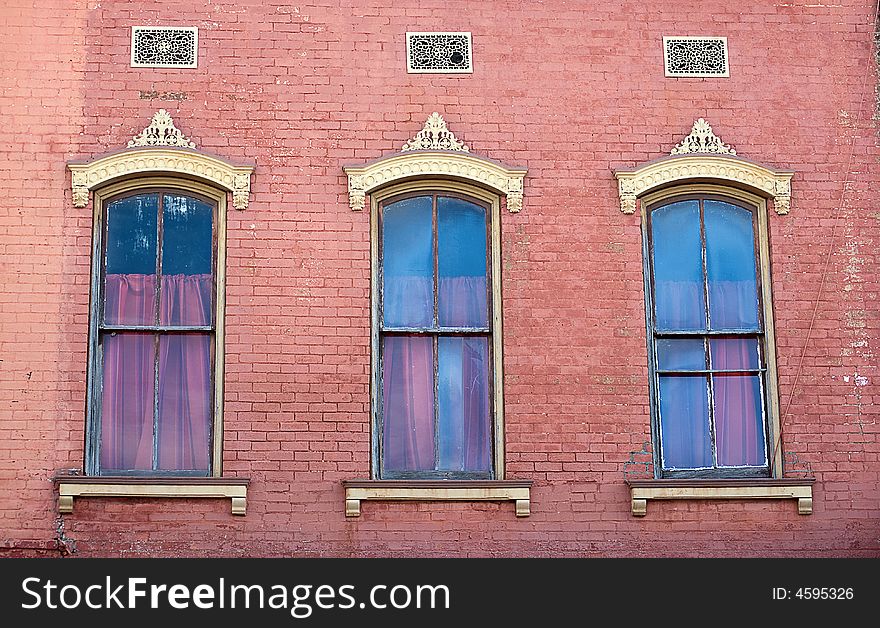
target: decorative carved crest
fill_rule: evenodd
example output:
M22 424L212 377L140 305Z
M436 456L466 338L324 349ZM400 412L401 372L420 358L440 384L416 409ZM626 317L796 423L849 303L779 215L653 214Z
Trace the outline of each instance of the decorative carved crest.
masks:
M160 109L153 117L151 123L138 135L128 142L128 148L147 146L148 147L165 146L195 149L195 144L185 137L180 130L176 128L170 115L165 109Z
M680 155L698 153L704 153L724 155L736 155L736 151L728 145L723 143L713 132L710 125L701 117L693 125L691 133L687 136L671 151L670 155Z
M698 181L712 180L756 191L774 200L774 210L781 215L789 213L791 206L791 179L794 173L789 171L776 171L735 156L712 154L684 154L665 158L645 164L634 170L623 170L614 172L619 184L620 210L626 214L633 214L637 208L637 199L650 191L669 185Z
M514 213L522 211L525 169L508 167L468 153L446 151L442 153L405 152L393 155L368 164L356 166L346 166L342 169L348 176L350 209L357 211L366 209L366 194L398 181L414 178L452 178L469 181L504 195L507 201L507 209Z
M455 137L453 133L448 130L446 123L439 113L435 112L428 117L423 129L401 147L401 152L417 150L439 150L465 152L469 152L469 147Z

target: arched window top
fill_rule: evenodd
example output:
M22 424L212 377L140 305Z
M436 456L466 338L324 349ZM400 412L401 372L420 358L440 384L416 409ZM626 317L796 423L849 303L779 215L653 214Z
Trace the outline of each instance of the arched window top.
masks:
M72 173L72 182L73 203L75 207L84 207L88 204L89 192L110 183L126 178L161 175L170 175L204 182L233 194L233 206L237 209L245 209L248 205L250 190L250 177L254 168L250 165L235 164L195 149L195 145L176 128L168 112L161 108L153 117L150 125L129 142L126 149L105 155L90 161L69 163L68 167Z
M701 118L694 123L691 133L671 151L669 156L643 164L634 170L619 170L614 172L619 184L620 208L623 213L631 214L635 212L637 199L653 191L671 186L703 182L711 182L749 191L766 198L772 198L775 211L779 214L787 214L791 207L791 188L790 181L794 173L789 171L778 171L737 156L735 151L716 136L707 122Z
M779 473L780 461L771 440L779 434L775 393L775 370L771 302L767 269L768 252L764 235L766 221L760 210L761 200L753 204L732 196L696 192L646 200L645 217L647 305L655 444L660 477L713 477L717 478L770 477Z
M456 138L448 129L442 117L436 111L428 119L423 129L413 138L404 144L400 152L366 164L343 167L344 172L348 175L350 208L356 211L363 210L366 204L366 195L374 191L402 181L425 178L457 180L471 183L506 197L508 211L517 212L522 209L523 185L526 169L508 167L488 159L470 154L470 149Z

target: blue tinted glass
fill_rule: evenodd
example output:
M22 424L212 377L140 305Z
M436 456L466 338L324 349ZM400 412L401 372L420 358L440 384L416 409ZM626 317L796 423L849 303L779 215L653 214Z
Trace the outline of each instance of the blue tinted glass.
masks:
M407 199L386 205L383 209L382 224L382 287L383 319L385 327L427 327L433 325L433 305L434 301L432 227L432 197L426 196Z
M489 380L489 360L488 339L484 337L439 337L438 342L438 404L439 470L483 473L488 474L490 470L491 432Z
M660 379L660 411L661 443L663 466L667 469L684 469L713 467L708 414L708 389L706 377L700 376L672 376L662 375Z
M706 368L704 343L702 339L658 339L656 343L657 350L658 368L662 370L701 370Z
M758 329L758 301L756 277L755 250L752 213L746 209L724 202L706 200L704 206L710 329L714 330L735 329Z
M201 200L190 197L166 194L163 198L163 226L162 271L164 275L188 274L212 274L213 241L213 206Z
M760 377L756 375L745 376L724 374L713 376L714 412L716 431L716 445L719 466L764 466L767 462L766 458L763 413L763 404Z
M699 201L676 202L653 211L651 215L653 254L653 266L655 323L658 330L706 330L705 300L702 273L702 259L699 210Z
M159 320L162 325L210 325L212 320L213 292L212 264L213 260L213 206L196 198L166 194L163 198L163 227L162 272Z
M754 370L760 368L760 359L757 338L714 338L709 340L712 366L716 370Z
M460 199L443 197L438 199L438 264L439 284L438 309L439 325L450 327L488 327L487 288L487 237L486 210L482 206Z
M140 194L113 201L108 205L107 212L106 274L129 274L152 275L156 274L158 194Z

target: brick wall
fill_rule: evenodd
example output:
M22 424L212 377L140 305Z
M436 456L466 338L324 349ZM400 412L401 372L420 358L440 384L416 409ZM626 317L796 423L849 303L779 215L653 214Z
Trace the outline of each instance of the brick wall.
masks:
M111 3L7 0L0 9L3 124L0 139L0 373L0 555L75 551L81 556L379 556L880 556L876 345L880 342L876 246L878 233L873 2L680 2L542 3L440 1L282 3L275 0ZM224 473L251 478L247 517L231 517L227 500L78 499L74 514L59 517L50 477L63 469L82 469L92 208L73 208L65 164L123 147L163 107L201 151L257 163L249 208L228 211ZM341 479L370 477L369 213L349 210L344 166L392 154L416 133L435 110L475 154L528 169L523 212L501 215L507 478L533 480L531 517L517 519L509 503L364 503L361 518L345 519ZM640 217L620 213L614 171L666 155L701 116L744 158L793 172L793 209L788 216L769 215L783 445L788 470L807 469L816 479L813 515L800 517L791 501L653 501L645 518L632 517L625 475L650 442ZM190 70L129 68L130 25L199 26L199 68ZM472 31L475 71L468 75L406 74L406 31ZM661 40L664 35L726 36L730 47L730 79L664 79Z

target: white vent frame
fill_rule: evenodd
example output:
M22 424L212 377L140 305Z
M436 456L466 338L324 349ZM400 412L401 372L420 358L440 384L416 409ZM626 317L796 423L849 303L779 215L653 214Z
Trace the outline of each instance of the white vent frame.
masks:
M140 68L167 68L192 69L198 67L198 27L174 26L132 26L131 31L130 54L130 61L131 67ZM145 63L136 59L136 40L139 33L148 32L156 32L158 31L181 31L193 34L192 63Z
M730 60L728 44L726 37L709 36L663 36L664 71L666 77L673 78L730 78ZM689 41L705 41L720 42L723 56L723 72L690 72L674 71L670 68L669 45L670 42L686 42Z
M472 74L474 65L473 60L473 40L471 32L442 32L436 31L428 32L421 31L417 32L406 32L406 46L407 68L407 73L440 74ZM467 56L468 64L466 68L423 68L413 67L413 39L419 37L429 37L431 36L451 36L464 37L467 45Z

